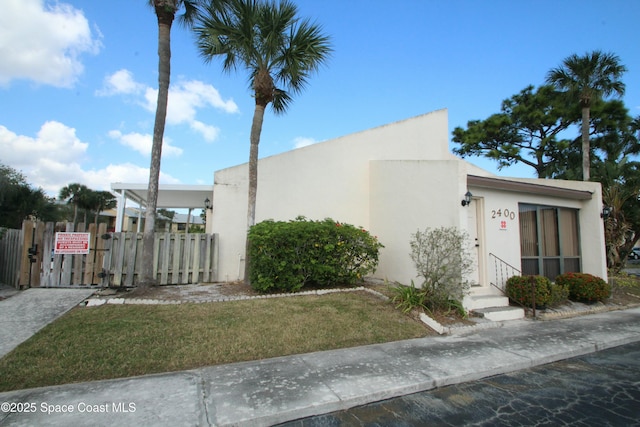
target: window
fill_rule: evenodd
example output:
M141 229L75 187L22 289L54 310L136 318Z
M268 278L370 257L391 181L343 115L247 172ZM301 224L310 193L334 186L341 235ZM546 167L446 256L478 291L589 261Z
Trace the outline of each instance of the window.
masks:
M578 211L574 209L537 205L519 204L519 214L522 273L524 275L544 275L553 281L558 274L580 271L580 257L578 233Z

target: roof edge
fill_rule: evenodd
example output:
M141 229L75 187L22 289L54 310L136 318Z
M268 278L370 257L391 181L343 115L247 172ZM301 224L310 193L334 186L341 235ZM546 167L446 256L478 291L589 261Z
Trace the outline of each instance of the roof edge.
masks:
M467 175L467 185L472 186L510 191L533 194L538 194L555 197L579 200L589 200L593 198L593 193L589 191L564 188L547 185L522 182L510 180L503 178L486 177L474 175Z

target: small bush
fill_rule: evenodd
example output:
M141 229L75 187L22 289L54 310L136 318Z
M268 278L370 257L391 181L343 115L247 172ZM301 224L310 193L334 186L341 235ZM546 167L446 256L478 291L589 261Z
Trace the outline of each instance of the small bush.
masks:
M410 256L414 262L419 276L423 279L422 288L425 295L425 304L428 309L435 310L443 309L449 310L454 306L460 306L460 302L468 291L470 284L467 278L473 269L472 260L470 253L470 243L468 234L453 227L443 227L434 229L427 228L424 232L419 230L411 236L410 244L411 250Z
M556 277L556 284L566 287L569 291L569 299L581 302L593 302L606 300L611 294L610 285L600 277L585 273L566 273Z
M411 285L407 286L397 283L393 286L388 286L392 295L391 301L396 304L396 309L400 309L405 314L415 309L422 309L427 312L431 312L436 311L441 314L447 315L452 311L462 318L467 318L467 313L461 301L451 299L445 302L442 302L436 306L429 298L429 291L425 288L417 288L412 280Z
M363 228L337 222L329 218L322 221L312 221L299 216L296 220L287 222L264 221L251 227L248 237L249 241L250 269L249 276L251 285L256 291L269 292L277 291L294 292L307 285L322 286L332 286L337 284L352 285L363 279L365 275L373 273L377 266L379 249L383 246Z
M412 280L411 285L407 286L401 284L397 284L394 286L390 286L390 290L393 295L391 299L394 304L396 304L396 308L401 310L405 314L417 308L426 308L424 303L425 297L424 290L417 288Z
M569 297L569 289L565 286L560 285L556 283L551 283L551 293L550 297L549 306L555 307L564 304L568 301Z
M526 276L513 276L508 279L506 285L506 292L508 297L515 302L527 307L533 308L532 284L535 284L535 304L537 308L546 306L552 301L552 290L551 283L548 278L541 276L528 275Z

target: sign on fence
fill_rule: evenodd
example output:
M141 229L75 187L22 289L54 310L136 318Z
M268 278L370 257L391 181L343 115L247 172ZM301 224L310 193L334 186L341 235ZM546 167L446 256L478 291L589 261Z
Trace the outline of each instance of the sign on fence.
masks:
M70 232L57 232L55 235L55 239L54 254L64 254L68 255L85 254L89 254L89 245L90 233Z
M0 239L0 282L19 288L32 287L48 287L86 285L99 285L104 287L137 286L142 273L142 233L126 232L106 233L106 223L90 224L86 233L84 224L78 224L77 228L72 224L36 223L25 221L21 230L8 230ZM217 280L218 252L218 243L216 235L200 233L155 233L154 240L153 267L154 275L159 285L213 282ZM30 262L29 251L35 249L35 262ZM55 232L64 228L67 232ZM74 228L80 232L73 232Z

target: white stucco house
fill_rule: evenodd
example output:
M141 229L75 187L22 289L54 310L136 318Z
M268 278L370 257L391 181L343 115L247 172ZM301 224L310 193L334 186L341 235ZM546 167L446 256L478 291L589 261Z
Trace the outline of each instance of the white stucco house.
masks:
M606 268L601 189L599 183L498 177L451 154L448 149L448 119L446 109L260 159L256 223L266 219L290 220L300 215L319 220L328 218L366 228L384 244L375 278L408 284L417 274L409 255L411 234L420 229L455 226L468 232L472 240L476 267L471 280L476 283L464 305L470 309L497 304L490 296L500 292L496 288L504 285L504 271L540 274L553 278L563 272L580 271L606 278ZM242 278L243 270L248 183L248 164L244 164L214 172L213 209L208 214L207 231L219 235L219 262L218 281L232 281ZM470 192L470 203L461 203Z

